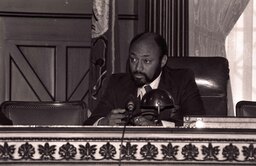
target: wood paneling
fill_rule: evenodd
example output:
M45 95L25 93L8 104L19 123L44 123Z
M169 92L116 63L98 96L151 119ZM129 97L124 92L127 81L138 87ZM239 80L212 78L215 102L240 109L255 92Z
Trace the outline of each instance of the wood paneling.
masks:
M145 6L147 0L119 0L118 2L117 0L118 8L118 14L119 34L119 40L120 58L121 72L126 72L126 65L128 57L128 54L129 50L128 50L130 42L135 35L139 33L144 32L146 27L145 22L146 17Z
M91 22L91 2L79 0L69 1L54 0L54 1L13 1L0 1L0 26L1 33L0 38L1 64L2 62L0 76L2 81L2 85L0 89L1 95L1 102L5 100L40 101L54 101L77 100L84 100L87 104L89 79L88 75L90 56L91 38L90 34ZM31 2L29 7L24 4Z
M17 40L6 40L5 54L6 64L6 76L9 77L6 84L8 86L6 96L6 100L36 100L42 101L49 100L85 100L86 102L87 96L88 84L89 80L88 75L90 55L90 42L45 41L32 40L26 41L21 41ZM23 86L17 84L19 79L23 79ZM21 92L23 93L18 93L23 87L27 88ZM25 99L23 95L27 96Z
M66 17L74 17L74 15L79 15L77 16L81 17L81 15L86 15L90 13L91 13L92 5L92 0L1 0L0 3L0 8L1 14L12 15L17 16L17 13L23 15L28 14L26 15L31 16L31 14L37 14L43 16L52 16L55 14L60 16L62 15Z

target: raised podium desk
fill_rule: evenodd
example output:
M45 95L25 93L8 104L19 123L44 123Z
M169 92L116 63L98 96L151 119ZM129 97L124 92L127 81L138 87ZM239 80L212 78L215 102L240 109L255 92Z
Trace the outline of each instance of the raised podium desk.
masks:
M99 127L77 126L0 126L0 164L5 165L100 165L193 165L256 165L256 129L250 128L178 128L150 127L127 127L124 135L123 142L121 140L123 127Z

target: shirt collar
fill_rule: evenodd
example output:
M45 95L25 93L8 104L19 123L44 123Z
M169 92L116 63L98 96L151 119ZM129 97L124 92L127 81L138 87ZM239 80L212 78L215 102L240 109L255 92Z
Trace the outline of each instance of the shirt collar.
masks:
M157 89L159 84L162 72L161 72L157 78L149 84L145 84L143 87L139 88L138 87L137 93L137 97L139 96L143 97L142 96L146 93L144 88L146 85L150 85L152 89Z
M148 85L150 85L152 89L157 89L159 84L162 72L161 72L157 78L152 82ZM145 84L143 87L146 86Z

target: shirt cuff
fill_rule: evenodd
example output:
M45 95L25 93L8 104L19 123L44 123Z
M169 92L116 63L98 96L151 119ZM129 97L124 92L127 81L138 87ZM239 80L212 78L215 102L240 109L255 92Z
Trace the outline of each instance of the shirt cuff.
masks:
M161 120L163 128L164 127L175 127L175 123L173 122L172 122Z
M99 124L100 120L101 120L105 117L102 117L98 119L93 125L94 126L101 126Z

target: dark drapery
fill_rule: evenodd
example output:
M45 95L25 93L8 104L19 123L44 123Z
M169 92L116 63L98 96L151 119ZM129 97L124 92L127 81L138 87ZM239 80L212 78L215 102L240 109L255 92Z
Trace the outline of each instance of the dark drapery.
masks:
M90 89L89 108L92 109L96 106L101 95L104 83L107 77L112 74L120 71L120 59L118 51L118 35L117 37L118 32L116 20L117 15L116 10L117 5L116 4L116 0L93 0L92 21L92 42L91 46L90 77Z

